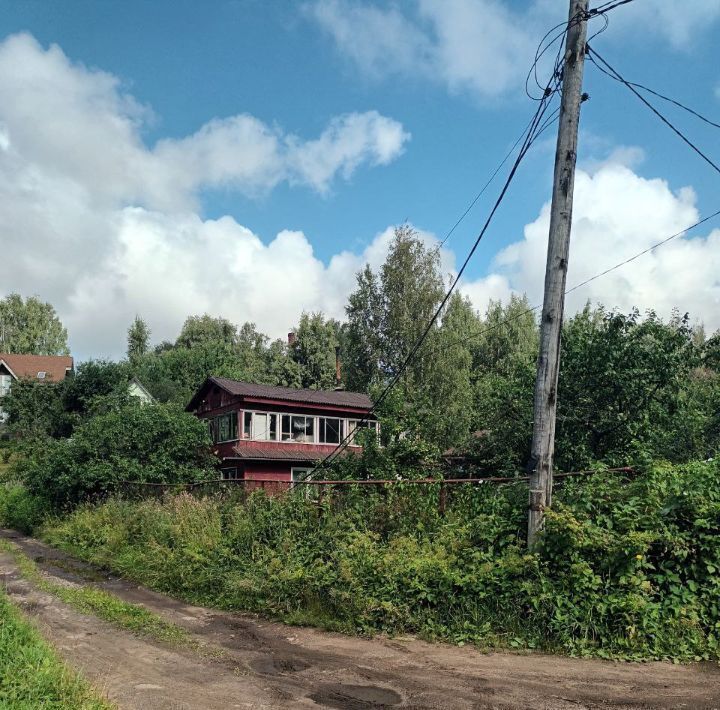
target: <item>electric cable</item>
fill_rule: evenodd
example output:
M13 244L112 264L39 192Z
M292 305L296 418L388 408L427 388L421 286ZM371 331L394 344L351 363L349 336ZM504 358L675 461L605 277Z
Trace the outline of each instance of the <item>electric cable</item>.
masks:
M369 418L384 401L403 375L412 360L424 342L433 326L442 312L455 289L483 237L487 231L511 184L523 159L537 138L537 131L542 124L551 99L558 90L557 84L541 101L530 123L530 127L519 153L515 160L506 180L484 224L451 285L429 322L394 375L378 397L373 403L369 411L358 423L357 428L369 420ZM313 473L332 464L335 459L348 447L356 431L348 433L335 449L330 453L313 469ZM557 75L553 74L548 86L557 80ZM306 480L310 473L304 476L301 480Z
M626 80L595 50L587 46L587 58L604 73L623 84L684 142L717 172L720 174L720 167L697 146L688 138L634 87L631 83ZM597 63L596 58L607 68L605 69Z

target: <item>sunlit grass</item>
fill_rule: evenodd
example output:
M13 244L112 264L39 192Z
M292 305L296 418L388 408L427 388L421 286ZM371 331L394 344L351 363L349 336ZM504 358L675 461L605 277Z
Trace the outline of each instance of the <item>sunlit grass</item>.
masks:
M108 710L113 706L100 697L85 680L68 668L34 628L9 602L4 592L0 591L0 708L23 710L38 708L53 708L59 710Z

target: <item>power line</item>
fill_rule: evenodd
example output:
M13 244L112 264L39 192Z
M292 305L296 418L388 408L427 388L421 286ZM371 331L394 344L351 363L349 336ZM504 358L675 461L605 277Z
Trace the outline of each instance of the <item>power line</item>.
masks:
M720 123L717 123L692 108L673 98L663 94L645 85L635 82L627 80L623 81L617 77L596 64L594 65L607 76L621 83L625 83L630 86L647 92L682 109L709 125L716 128L720 128Z
M440 242L436 248L439 249L443 246L472 209L493 181L514 151L527 132L533 122L534 118L531 120L492 174L455 223ZM548 117L538 129L533 140L537 140L557 119L559 112L558 106Z
M588 12L588 19L592 17L605 14L616 8L633 2L634 0L611 0L595 8L591 8Z
M523 139L532 125L535 117L534 116L524 129L497 167L454 224L446 234L439 244L437 249L443 246L472 209L493 181L512 154L518 145Z
M631 83L626 80L596 51L587 46L587 58L605 74L618 81L624 85L664 123L690 147L695 152L716 171L720 174L720 167L689 139L634 87ZM596 57L607 69L607 71L595 61Z
M430 320L393 377L373 404L368 413L358 423L358 427L368 421L369 417L384 401L399 381L412 360L423 344L433 326L445 307L482 239L487 231L511 184L522 161L539 135L538 131L547 127L547 122L542 123L552 99L559 89L559 77L555 71L548 83L548 90L541 101L530 122L530 128L525 133L525 139L502 188L487 218L450 287ZM349 445L354 433L350 431L332 452L322 459L314 471L330 465ZM307 474L300 480L305 480L311 474Z
M685 234L690 230L695 228L703 224L720 215L720 209L682 230L670 236L621 262L597 274L574 286L565 292L566 295L611 272L627 264L669 242Z

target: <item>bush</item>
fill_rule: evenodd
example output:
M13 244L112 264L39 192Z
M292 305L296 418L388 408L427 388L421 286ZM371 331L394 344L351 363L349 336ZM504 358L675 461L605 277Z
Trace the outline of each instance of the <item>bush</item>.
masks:
M214 477L215 460L209 452L210 442L207 427L202 421L174 406L157 404L143 405L134 402L90 419L78 427L69 439L45 441L32 447L15 465L15 471L30 492L56 506L69 506L116 491L124 481L166 483L184 482Z
M565 483L558 492L556 509L549 513L541 547L533 554L526 552L524 540L527 490L523 483L500 487L464 486L454 489L445 516L437 512L437 487L395 486L385 494L359 486L318 505L297 494L271 498L256 492L242 505L239 500L196 499L186 494L160 501L130 502L115 499L96 507L86 506L44 528L50 541L145 584L196 603L254 611L296 622L309 622L344 631L414 633L461 642L558 650L577 655L629 658L719 658L720 594L720 465L710 462L677 467L656 464L632 479L607 473Z
M49 512L43 499L29 493L21 484L0 483L0 526L15 529L27 534L32 533L44 520Z

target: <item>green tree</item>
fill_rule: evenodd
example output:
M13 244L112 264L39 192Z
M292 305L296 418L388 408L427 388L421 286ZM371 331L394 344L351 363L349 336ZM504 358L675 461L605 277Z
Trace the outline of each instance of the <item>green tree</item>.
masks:
M350 297L346 311L348 319L345 336L348 385L366 389L373 383L390 380L398 373L412 348L422 334L445 294L438 250L426 247L412 228L406 225L397 228L386 259L377 275L368 266L357 275L358 288ZM410 400L433 370L433 358L428 349L422 348L412 360L402 380L401 387Z
M71 506L88 499L115 491L126 481L165 483L190 481L214 477L215 460L210 453L210 441L206 423L172 405L130 403L118 409L92 417L78 427L71 438L51 441L35 448L33 453L18 463L18 472L29 491L57 506Z
M657 432L669 426L673 415L680 410L691 374L700 363L700 353L693 341L693 334L686 317L676 317L667 325L650 310L643 319L636 309L628 315L606 311L601 307L595 310L588 307L564 324L558 392L558 415L556 445L556 458L559 469L584 468L595 460L617 465L628 463L639 451L651 449Z
M418 408L418 429L426 440L437 442L443 449L456 446L465 442L476 421L473 405L473 355L469 339L472 333L476 331L479 319L469 299L456 292L451 296L443 316L441 326L430 335L425 346L433 368L415 400Z
M91 360L80 364L75 375L63 382L62 396L64 409L68 412L83 417L98 410L124 402L128 396L128 386L131 376L131 371L126 363L117 363L107 360Z
M339 344L338 335L339 323L331 319L326 319L322 313L303 313L299 324L295 330L295 339L290 349L291 358L300 366L302 387L316 389L332 389L336 384L336 353L335 349Z
M128 330L127 339L127 357L131 362L135 362L149 351L149 340L151 332L144 320L138 314Z
M267 384L271 384L288 387L302 387L302 372L301 367L290 355L288 351L288 347L285 341L279 339L272 342L265 351L264 356L264 367L267 380Z
M346 312L348 320L342 331L342 349L344 369L344 378L349 390L368 391L371 385L380 381L381 377L383 310L382 297L378 278L367 264L364 269L357 274L357 289L349 296Z
M533 392L538 344L538 327L526 297L513 295L506 304L491 300L483 318L469 329L467 344L473 355L474 428L466 451L482 472L512 475L524 469L527 463L532 429Z
M42 301L36 297L29 297L25 299L17 293L13 293L0 300L0 351L11 353L43 355L65 355L69 353L66 330L59 319L52 305Z
M14 382L9 395L3 398L2 406L8 417L7 424L10 434L16 439L28 440L67 436L71 435L74 419L65 410L63 403L64 382L40 382L33 380L20 380Z
M201 316L191 316L187 318L176 341L176 346L190 348L209 343L220 344L231 346L235 345L237 341L237 327L229 321L220 317L215 317L205 314Z

